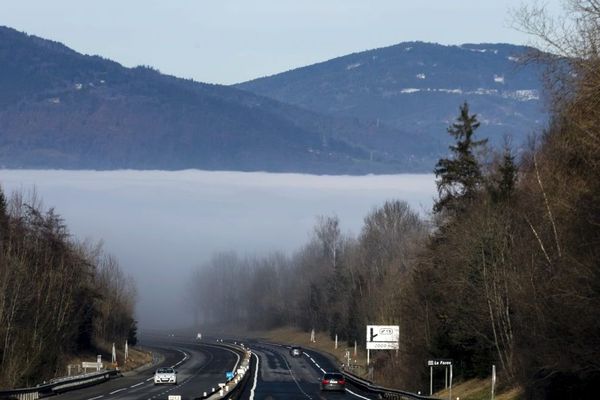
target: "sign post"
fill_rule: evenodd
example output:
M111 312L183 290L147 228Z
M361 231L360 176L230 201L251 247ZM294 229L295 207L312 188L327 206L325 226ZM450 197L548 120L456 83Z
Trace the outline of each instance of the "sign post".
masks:
M447 369L449 366L450 370L450 384L449 399L451 399L452 381L452 360L448 359L434 359L432 360L428 360L428 365L430 368L430 396L434 395L433 394L433 367L443 366ZM447 387L447 383L445 381L445 388Z
M370 363L370 350L399 350L399 325L367 325L366 339L367 359L367 367Z
M433 366L430 365L430 396L434 395L433 394Z

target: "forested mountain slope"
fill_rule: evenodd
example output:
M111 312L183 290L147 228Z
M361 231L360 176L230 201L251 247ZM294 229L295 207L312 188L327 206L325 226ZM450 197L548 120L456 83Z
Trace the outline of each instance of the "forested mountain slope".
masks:
M521 146L532 132L542 130L547 120L542 90L543 65L524 61L536 51L531 48L506 44L466 44L459 46L446 46L432 43L404 42L393 46L356 53L301 68L239 84L236 87L317 112L335 116L352 117L378 125L384 124L403 131L409 131L421 141L428 154L444 154L449 138L444 132L453 119L460 104L467 100L483 125L482 135L489 137L492 144L502 144L505 136L510 136L516 146Z
M0 166L13 168L178 169L186 168L340 173L393 172L426 168L412 155L421 153L418 142L401 140L395 130L383 127L374 130L350 119L326 117L231 87L205 84L164 75L148 67L127 68L97 56L82 55L60 44L1 27L0 35ZM394 144L393 152L385 151L390 142ZM379 141L381 137L386 138L384 147Z

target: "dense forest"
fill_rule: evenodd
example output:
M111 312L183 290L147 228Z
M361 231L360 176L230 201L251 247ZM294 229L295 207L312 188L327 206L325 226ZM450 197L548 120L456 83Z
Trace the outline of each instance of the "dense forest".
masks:
M107 348L108 343L129 341L135 345L136 323L133 318L135 295L134 283L122 272L115 258L105 253L101 246L77 241L72 238L63 220L53 209L45 210L35 192L28 196L16 192L8 198L0 188L0 372L0 387L11 388L36 384L47 378L65 375L67 362L72 355L88 353L96 354L97 349Z
M555 56L539 60L548 64L547 87L552 99L552 123L518 158L507 145L503 153L485 153L485 129L467 104L461 105L458 117L448 130L454 140L447 158L440 159L435 169L439 195L431 215L426 221L401 201L388 201L367 215L357 238L342 234L337 217L319 217L310 241L292 255L276 254L245 259L233 253L220 254L196 271L189 288L198 312L205 322L246 324L249 328L266 329L287 325L329 332L351 342L364 343L365 324L400 324L400 357L379 351L374 360L376 380L410 390L426 387L428 357L453 358L458 379L489 376L492 363L498 366L502 386L522 386L528 399L577 399L598 397L594 385L600 378L600 199L600 0L574 0L567 2L567 16L557 22L550 19L543 8L524 8L515 15L523 29L535 35Z

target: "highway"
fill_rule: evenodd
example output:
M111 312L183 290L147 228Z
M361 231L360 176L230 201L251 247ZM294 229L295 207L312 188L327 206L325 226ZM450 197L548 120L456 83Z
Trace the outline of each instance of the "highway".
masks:
M287 347L276 344L257 342L248 342L248 346L252 349L252 375L245 387L240 398L244 400L325 399L372 399L374 395L369 395L349 385L345 393L337 392L321 392L319 383L324 371L331 371L336 370L336 365L329 359L317 353L308 350L304 350L302 357L292 357Z
M219 383L225 381L225 372L233 370L238 364L239 356L232 351L223 347L215 346L213 341L199 342L171 342L145 344L146 348L162 355L163 359L151 368L97 385L60 394L55 399L64 400L166 400L169 395L180 395L183 400L189 400L200 397L204 392L208 392ZM238 399L254 400L335 399L371 399L375 397L371 394L365 393L347 383L346 392L321 392L319 383L324 371L333 371L337 369L335 362L320 354L304 349L301 357L291 357L288 347L277 344L253 341L248 341L247 345L252 351L250 375ZM178 385L153 385L154 370L163 366L174 366L178 372Z
M163 361L148 369L141 372L111 380L105 383L64 393L53 398L57 400L156 400L167 399L169 395L181 395L183 400L199 397L206 391L208 392L220 382L225 382L225 372L230 371L237 365L239 358L233 351L208 344L176 342L168 343L153 343L144 347L161 353L164 357ZM175 366L178 372L178 385L153 385L154 369L163 366Z

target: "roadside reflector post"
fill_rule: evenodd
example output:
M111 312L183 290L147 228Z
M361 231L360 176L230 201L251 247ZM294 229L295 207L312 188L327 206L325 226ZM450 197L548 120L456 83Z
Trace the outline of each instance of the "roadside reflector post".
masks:
M451 363L450 365L450 376L449 393L449 400L451 400L452 396L452 389L453 371L453 367Z
M495 394L496 375L496 369L495 365L492 365L492 377L491 396L491 400L494 400Z

